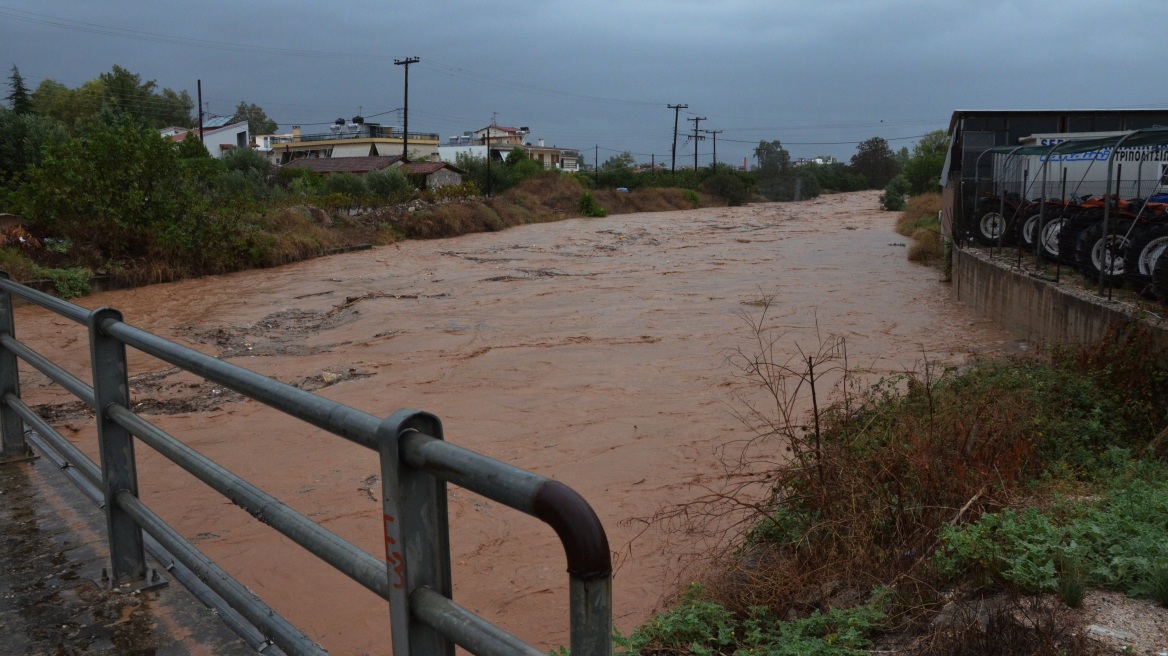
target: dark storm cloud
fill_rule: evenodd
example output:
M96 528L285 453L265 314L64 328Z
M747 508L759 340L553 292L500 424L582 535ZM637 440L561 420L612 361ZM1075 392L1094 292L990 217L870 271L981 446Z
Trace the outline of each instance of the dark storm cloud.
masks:
M666 103L689 103L688 115L707 116L702 129L719 129L718 159L740 161L760 139L783 141L796 157L830 153L845 159L855 150L852 144L827 145L884 135L897 149L925 131L945 127L953 108L1115 107L1166 104L1156 82L1160 67L1154 26L1165 13L1161 0L1133 0L1119 3L1010 1L952 3L918 0L865 0L697 2L689 0L579 3L558 1L382 3L201 2L194 8L154 2L119 0L100 3L0 0L0 63L17 65L32 85L48 77L75 87L118 64L168 87L192 92L200 78L209 110L229 114L240 100L259 104L286 129L293 124L326 123L338 117L389 111L402 105L402 69L392 59L417 55L423 62L411 69L410 128L450 135L484 126L496 116L501 124L531 126L534 138L592 153L598 144L602 159L621 149L661 159L669 152L673 116ZM709 162L710 141L700 143L701 163ZM678 149L692 161L692 144Z

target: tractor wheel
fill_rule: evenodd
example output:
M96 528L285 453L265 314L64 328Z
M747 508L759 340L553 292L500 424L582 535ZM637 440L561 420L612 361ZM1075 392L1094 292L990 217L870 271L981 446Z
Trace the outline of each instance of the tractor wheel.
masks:
M1080 234L1085 230L1101 222L1101 217L1097 217L1092 213L1079 213L1064 220L1057 233L1057 247L1058 257L1061 262L1073 266L1077 266L1077 244Z
M1138 229L1133 233L1125 262L1125 274L1133 289L1146 296L1154 295L1153 274L1158 261L1168 247L1168 223L1158 223Z
M1121 285L1124 277L1125 258L1130 242L1128 232L1132 224L1132 220L1121 220L1110 224L1108 234L1104 236L1104 227L1102 223L1096 223L1080 231L1076 243L1076 263L1081 272L1091 280L1099 280L1101 272L1105 281L1112 285Z
M997 209L993 209L979 213L973 228L973 237L975 241L984 246L998 246L1000 240L1005 244L1006 219Z

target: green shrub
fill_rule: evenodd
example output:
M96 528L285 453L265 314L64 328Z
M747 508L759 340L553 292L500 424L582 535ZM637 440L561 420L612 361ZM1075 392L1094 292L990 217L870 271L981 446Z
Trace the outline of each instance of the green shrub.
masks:
M1058 596L1069 608L1076 608L1080 607L1087 593L1088 581L1081 562L1077 559L1065 560L1059 569L1058 584Z
M368 189L363 179L356 175L349 173L340 173L326 176L324 180L324 193L330 195L334 194L347 197L353 199L361 198L368 193Z
M747 186L741 177L732 174L722 173L709 178L703 183L703 188L706 192L725 200L729 206L739 206L747 202L750 196Z
M396 199L409 196L416 190L406 175L397 169L390 168L371 172L364 176L364 181L369 193L384 199Z
M577 204L577 209L582 215L590 217L603 217L607 216L607 211L598 204L591 192L585 190L581 195Z
M232 148L219 159L228 170L246 172L253 172L263 179L270 173L272 164L268 158L257 150L247 147L242 148Z
M626 637L618 633L614 641L626 656L646 656L658 654L759 654L769 656L861 656L868 653L862 650L871 645L870 637L883 628L886 618L883 609L884 595L878 593L876 602L849 609L832 609L825 613L817 611L805 618L792 621L780 621L764 606L754 606L742 616L737 616L719 604L701 599L703 587L693 584L676 607L658 615Z
M904 209L905 203L905 196L909 190L909 186L904 177L898 175L888 183L880 197L880 204L882 209L888 211L900 211Z
M1168 560L1157 560L1152 567L1149 578L1148 586L1150 597L1163 607L1168 607Z
M1168 514L1168 482L1163 480L1165 470L1161 467L1152 480L1130 479L1118 473L1112 478L1117 487L1099 499L1072 503L1063 500L1045 511L1034 508L985 514L978 521L963 527L946 527L942 532L942 547L934 558L938 573L951 581L972 574L987 583L1007 583L1028 591L1056 591L1068 585L1063 579L1081 578L1083 585L1097 586L1160 599L1167 579L1163 563L1163 545L1168 544L1168 528L1163 520ZM1076 563L1060 574L1056 563Z
M71 268L61 269L50 268L38 270L39 274L51 282L58 297L67 300L88 294L91 290L92 273L88 269L78 268Z
M690 202L695 209L701 207L701 201L700 197L697 192L686 188L683 192L684 197Z

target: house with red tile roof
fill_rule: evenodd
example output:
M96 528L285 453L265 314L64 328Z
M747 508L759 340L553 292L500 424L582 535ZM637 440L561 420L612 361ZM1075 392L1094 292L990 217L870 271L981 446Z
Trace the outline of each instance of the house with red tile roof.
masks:
M408 176L419 178L427 188L432 189L443 186L460 184L465 171L449 163L437 161L404 162L400 156L368 156L359 157L304 158L292 160L282 166L289 168L301 168L311 170L323 175L346 173L360 175L389 168L397 168Z
M284 164L283 167L290 168L304 168L324 175L336 173L350 173L359 175L400 165L403 159L399 154L392 156L362 156L294 159Z
M408 175L422 179L427 189L434 189L444 186L461 184L465 171L449 163L440 161L419 161L402 163L399 168Z

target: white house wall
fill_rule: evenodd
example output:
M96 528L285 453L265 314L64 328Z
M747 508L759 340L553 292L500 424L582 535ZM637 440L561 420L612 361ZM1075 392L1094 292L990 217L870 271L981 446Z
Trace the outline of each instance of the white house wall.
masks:
M238 135L242 133L245 146L249 143L249 138L246 121L213 130L204 130L203 143L212 157L221 158L226 151L221 145L228 145L232 147L237 147L239 142ZM184 138L198 138L198 129L196 128Z

